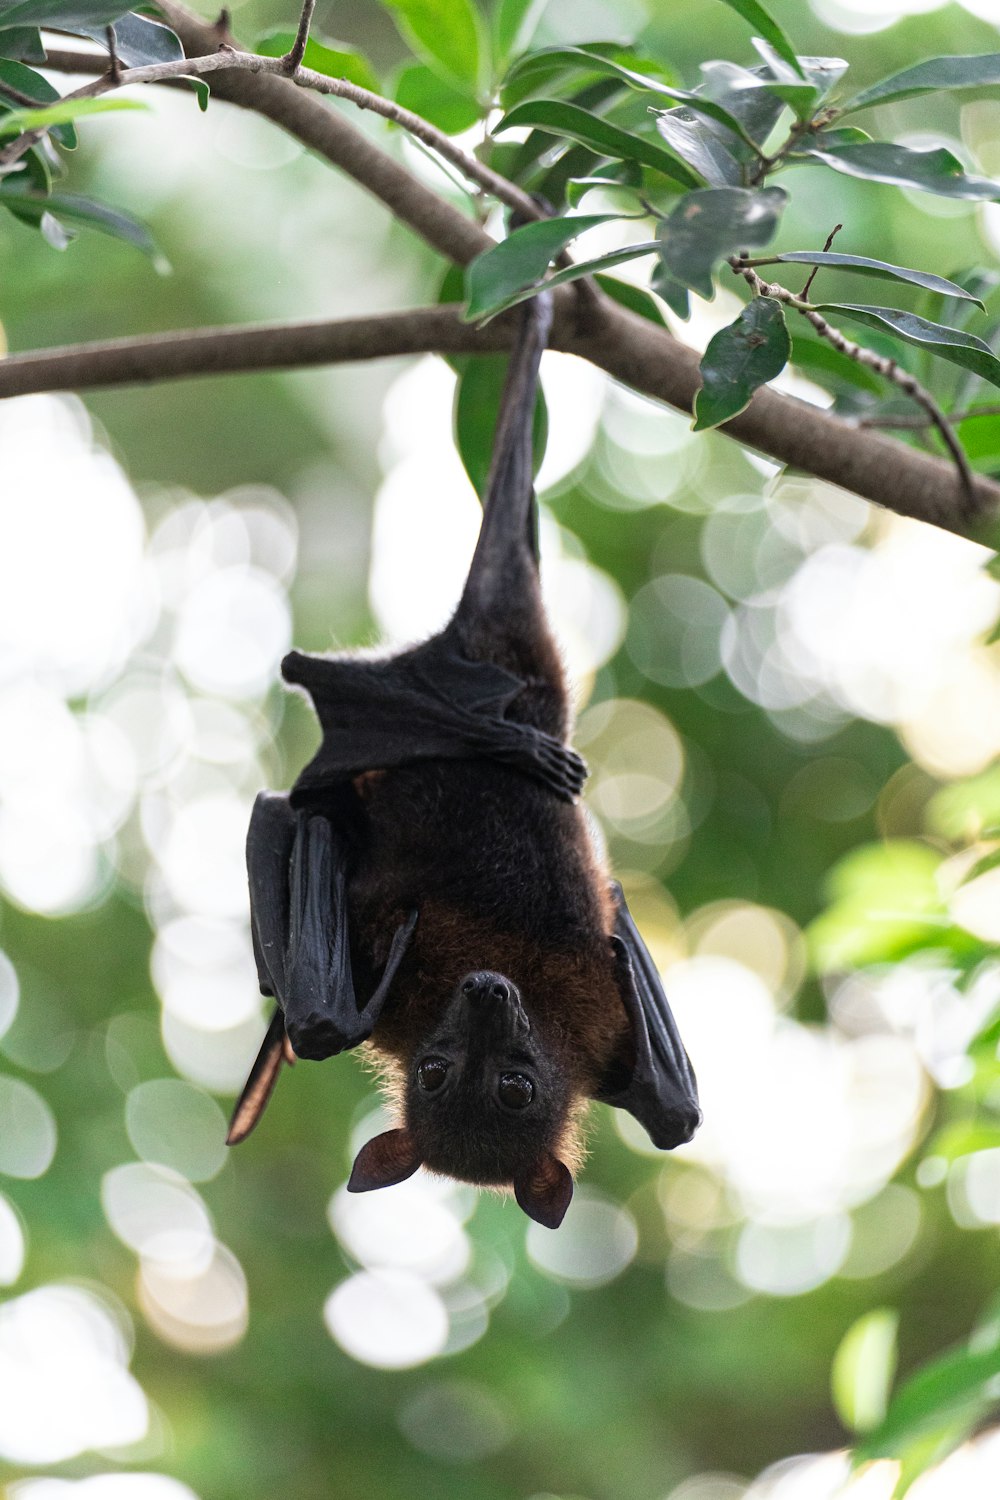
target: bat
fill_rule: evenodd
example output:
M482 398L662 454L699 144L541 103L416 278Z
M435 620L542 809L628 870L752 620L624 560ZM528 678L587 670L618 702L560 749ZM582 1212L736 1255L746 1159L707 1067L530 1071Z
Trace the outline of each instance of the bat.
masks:
M241 1141L257 1123L285 1061L327 1058L366 1043L398 1108L399 1124L362 1147L347 1186L356 1193L400 1183L421 1166L471 1183L506 1186L532 1220L557 1228L570 1204L587 1100L596 1099L632 1113L662 1150L688 1142L701 1120L695 1078L655 967L623 899L601 867L577 799L587 768L568 743L570 702L540 594L531 428L540 363L551 323L550 296L529 301L510 360L500 406L480 535L460 601L446 628L422 644L389 656L288 654L281 666L284 679L309 694L323 730L320 747L287 794L265 791L255 801L247 841L252 936L261 992L277 1002L265 1039L234 1113L228 1141Z

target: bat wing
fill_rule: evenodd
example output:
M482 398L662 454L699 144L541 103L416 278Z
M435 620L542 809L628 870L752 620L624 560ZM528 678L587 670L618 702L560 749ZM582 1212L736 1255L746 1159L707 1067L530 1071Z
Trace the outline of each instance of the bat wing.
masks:
M276 997L281 1019L276 1014L246 1088L253 1100L259 1099L251 1124L263 1108L278 1073L287 1040L295 1056L317 1060L354 1047L371 1035L418 918L414 911L394 934L383 975L374 993L363 1005L356 996L351 965L346 889L348 852L344 841L328 818L314 811L294 808L287 794L261 792L256 799L248 831L247 852L253 943L261 992Z
M304 686L313 700L324 733L320 750L298 777L292 793L295 803L369 770L395 768L429 758L490 758L511 766L541 783L565 800L572 800L583 784L587 767L576 753L546 732L503 716L525 685L522 679L495 664L463 657L447 630L424 645L389 660L340 659L289 653L281 667L286 681Z
M653 960L629 912L619 885L612 887L618 908L613 939L620 992L631 1023L635 1062L628 1083L612 1092L603 1092L598 1096L613 1106L627 1110L644 1126L655 1146L669 1150L690 1140L702 1119L695 1076Z

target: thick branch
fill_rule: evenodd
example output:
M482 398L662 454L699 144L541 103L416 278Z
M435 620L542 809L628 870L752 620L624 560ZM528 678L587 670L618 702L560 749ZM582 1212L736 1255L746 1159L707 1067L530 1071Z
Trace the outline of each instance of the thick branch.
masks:
M484 353L508 347L517 316L496 319L481 330L462 322L456 307L436 307L333 322L213 329L116 340L12 356L0 361L0 398L38 391L93 388L203 375L294 368L425 352ZM963 495L954 468L945 461L846 422L797 399L762 388L747 409L720 430L775 459L854 492L889 509L962 533ZM591 361L628 386L689 414L700 382L698 353L675 340L664 330L619 308L597 307L581 330L570 298L558 307L551 345ZM1000 484L975 475L976 503L984 514L1000 511Z
M212 96L263 115L357 182L442 255L458 264L466 264L495 243L474 221L441 199L359 131L341 114L286 79L265 74L227 70L212 74ZM224 38L217 29L172 0L162 0L157 6L191 57L213 53Z

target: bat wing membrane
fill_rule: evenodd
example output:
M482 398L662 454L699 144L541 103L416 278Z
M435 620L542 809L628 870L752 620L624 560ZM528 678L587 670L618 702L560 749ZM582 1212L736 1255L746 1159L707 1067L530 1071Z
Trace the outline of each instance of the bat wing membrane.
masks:
M374 1029L418 918L412 911L393 936L384 972L374 993L363 1006L357 999L351 966L347 898L347 846L329 819L314 811L294 808L287 794L261 792L256 799L248 831L247 852L253 944L261 992L277 999L278 1006L233 1117L229 1140L243 1140L262 1113L284 1062L299 1058L321 1059L359 1045Z
M690 1140L702 1119L695 1076L653 960L629 912L619 885L612 887L617 906L615 929L612 939L620 991L631 1024L635 1058L628 1083L612 1092L603 1092L598 1096L613 1106L627 1110L644 1126L655 1146L669 1150Z
M320 750L299 776L292 791L293 803L371 769L389 769L431 758L489 758L508 764L546 786L564 800L573 800L587 775L584 762L572 749L538 728L503 716L524 685L522 679L493 663L465 658L447 630L427 643L388 661L316 657L292 651L281 664L285 680L305 687L312 698L324 732Z

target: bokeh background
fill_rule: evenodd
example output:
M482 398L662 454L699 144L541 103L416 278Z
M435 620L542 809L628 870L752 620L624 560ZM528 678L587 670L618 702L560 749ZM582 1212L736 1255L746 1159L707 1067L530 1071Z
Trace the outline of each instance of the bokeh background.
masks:
M483 1500L829 1500L846 1482L847 1423L876 1419L897 1320L902 1373L981 1327L997 1295L1000 1212L1000 1074L991 1022L1000 1000L1000 876L987 857L1000 814L1000 648L986 643L1000 609L985 550L791 475L554 353L544 363L552 433L541 479L546 594L579 692L579 745L593 767L585 801L659 964L702 1083L706 1123L693 1144L663 1159L628 1119L593 1110L588 1164L561 1232L530 1226L513 1204L423 1176L369 1198L344 1195L352 1154L383 1118L371 1081L353 1056L287 1071L261 1129L235 1154L224 1150L225 1117L263 1034L247 926L242 840L255 791L289 784L318 738L310 714L275 681L283 651L414 639L441 624L455 601L477 531L478 505L451 442L454 375L437 359L11 401L0 407L0 1471L14 1500L216 1500L425 1495ZM162 276L128 246L84 235L60 255L10 217L0 221L2 327L11 350L185 325L341 315L432 301L444 267L379 207L262 120L165 91L147 113L87 121L69 183L146 218L174 269ZM843 219L845 248L943 273L998 262L1000 211L801 170L795 184L795 232L810 245ZM998 51L998 0L815 0L772 6L804 50L848 57L858 87L929 54ZM706 57L748 60L747 27L711 0L549 0L537 41L636 36L690 85ZM993 97L895 105L887 125L908 144L943 142L1000 176L1000 111ZM997 1495L1000 1443L984 1409L980 1432L911 1490L915 1500ZM349 9L319 6L320 28L364 48L386 78L405 56L386 13L361 0ZM294 18L277 0L238 7L233 25L244 38ZM377 121L357 121L446 193L436 167ZM700 346L739 306L723 293L681 332ZM897 1474L882 1463L850 1487L862 1500L888 1500ZM796 393L828 399L794 374Z

